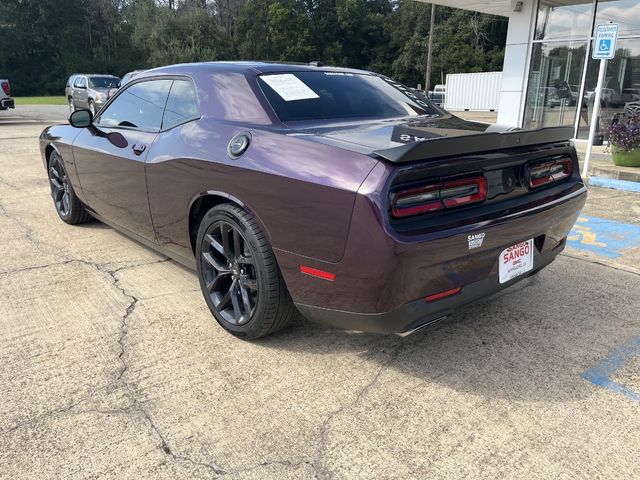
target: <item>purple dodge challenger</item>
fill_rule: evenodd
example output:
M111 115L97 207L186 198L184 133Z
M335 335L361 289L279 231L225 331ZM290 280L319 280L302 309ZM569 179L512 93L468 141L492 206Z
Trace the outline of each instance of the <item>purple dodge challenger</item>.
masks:
M56 211L62 220L72 225L98 219L197 271L205 301L219 324L234 335L252 340L286 327L297 308L304 316L338 327L371 332L408 333L446 316L458 307L498 291L545 268L564 248L566 237L586 199L586 189L579 174L571 128L550 128L530 131L509 129L459 119L393 80L371 72L332 67L254 62L217 62L169 66L143 72L113 96L95 118L85 109L71 114L70 125L49 126L40 136L40 145Z

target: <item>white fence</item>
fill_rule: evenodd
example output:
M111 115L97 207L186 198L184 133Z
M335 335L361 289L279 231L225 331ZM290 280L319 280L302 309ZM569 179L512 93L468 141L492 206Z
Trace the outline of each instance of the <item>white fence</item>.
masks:
M446 92L444 106L445 110L458 111L462 111L466 110L475 111L493 111L498 109L501 83L502 72L485 72L481 73L448 74L446 77Z

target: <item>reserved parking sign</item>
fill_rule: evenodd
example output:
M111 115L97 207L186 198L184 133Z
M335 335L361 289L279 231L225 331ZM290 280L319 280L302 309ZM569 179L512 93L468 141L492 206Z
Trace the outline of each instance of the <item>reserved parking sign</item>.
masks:
M599 25L596 27L595 42L592 54L592 59L610 59L614 58L618 34L619 24L607 24Z

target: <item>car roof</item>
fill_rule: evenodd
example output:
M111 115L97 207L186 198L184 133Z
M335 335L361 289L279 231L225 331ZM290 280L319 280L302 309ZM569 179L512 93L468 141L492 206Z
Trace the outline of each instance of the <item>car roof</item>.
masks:
M93 73L93 74L79 73L71 74L69 78L77 76L94 77L105 77L120 78L115 75L109 74L97 74Z
M369 74L372 72L349 68L330 66L318 66L310 64L300 63L291 63L260 61L217 61L213 62L206 62L178 64L146 70L143 73L144 77L156 74L199 73L214 72L221 73L225 72L232 73L246 73L251 72L256 74L280 72L285 71L289 72L304 71L337 71L351 73L358 73Z

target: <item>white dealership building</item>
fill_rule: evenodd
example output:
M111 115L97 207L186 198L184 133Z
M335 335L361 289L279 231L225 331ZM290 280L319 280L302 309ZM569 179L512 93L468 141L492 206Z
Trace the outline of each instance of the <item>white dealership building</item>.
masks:
M437 0L429 3L493 14L509 18L499 103L498 123L508 125L529 128L563 125L574 126L576 139L587 138L599 66L598 61L591 60L594 26L610 22L619 24L619 38L614 59L608 62L599 125L600 132L606 127L615 113L620 112L631 102L640 101L640 0L488 0Z

